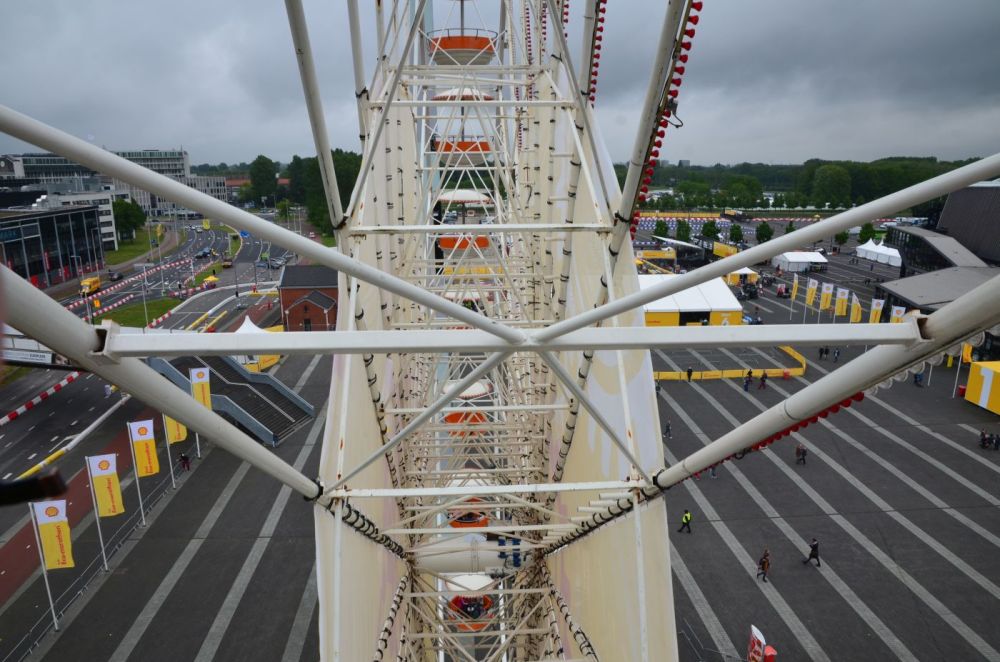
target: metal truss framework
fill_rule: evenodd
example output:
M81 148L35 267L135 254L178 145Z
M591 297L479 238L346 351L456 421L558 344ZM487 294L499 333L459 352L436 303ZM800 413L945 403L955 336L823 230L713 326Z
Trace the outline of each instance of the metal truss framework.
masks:
M641 551L647 546L665 560L667 539L650 536L641 512L668 488L775 435L1000 322L1000 277L927 317L912 315L905 324L647 329L629 325L627 316L643 304L821 238L1000 173L999 154L638 292L626 234L664 111L672 107L670 88L691 3L669 2L624 186L620 191L592 119L590 75L575 68L562 23L564 3L553 0L448 3L453 12L436 22L429 0L375 6L378 64L366 85L357 0L347 0L363 156L361 175L346 210L341 208L301 1L285 1L338 248L331 250L1 106L0 129L341 271L338 332L259 335L130 334L112 325L91 327L0 266L12 325L168 414L317 503L322 655L328 659L358 659L346 651L362 651L374 660L480 660L619 659L578 591L572 593L553 567L631 512L632 527L612 529L613 547L639 552L628 571L638 594L623 599L646 605L645 590L660 591ZM657 439L640 439L638 430L658 429L655 412L634 405L630 356L648 361L648 348L828 344L833 342L876 345L863 361L851 362L667 469ZM337 357L320 478L307 478L182 393L140 361L138 357L236 353L331 354ZM386 555L371 605L381 610L369 634L340 627L349 577L343 564L357 540ZM676 638L652 652L644 608L630 627L638 660L676 660ZM593 60L601 2L593 0L584 9L583 66ZM624 475L581 478L603 452L628 469ZM591 375L597 351L611 358L599 386ZM637 389L651 396L652 380Z

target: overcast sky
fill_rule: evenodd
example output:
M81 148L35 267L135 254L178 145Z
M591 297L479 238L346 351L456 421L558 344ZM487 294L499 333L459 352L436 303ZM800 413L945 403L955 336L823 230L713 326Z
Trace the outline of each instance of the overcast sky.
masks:
M881 0L872 3L837 0L706 0L681 92L679 114L686 127L670 135L662 156L705 164L750 161L789 163L815 157L865 160L894 155L932 155L951 160L1000 152L1000 0ZM5 3L0 33L5 55L0 60L0 102L109 149L185 147L193 163L251 161L259 152L285 162L294 154L314 154L283 2L276 0L175 0L168 2L18 0ZM636 115L644 94L665 2L650 0L610 0L596 112L614 160L624 160L633 141ZM357 131L346 9L340 0L305 0L332 145L358 150ZM368 51L375 36L369 0L361 0ZM0 133L0 154L34 149ZM434 0L441 19L451 1ZM571 0L574 13L583 8L583 0ZM486 8L497 0L479 0Z

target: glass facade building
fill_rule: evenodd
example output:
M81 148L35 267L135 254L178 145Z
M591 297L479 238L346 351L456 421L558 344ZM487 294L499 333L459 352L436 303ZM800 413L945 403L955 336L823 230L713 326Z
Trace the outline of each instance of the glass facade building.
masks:
M37 287L46 288L103 269L105 265L97 206L68 206L38 211L0 211L0 258L7 267Z

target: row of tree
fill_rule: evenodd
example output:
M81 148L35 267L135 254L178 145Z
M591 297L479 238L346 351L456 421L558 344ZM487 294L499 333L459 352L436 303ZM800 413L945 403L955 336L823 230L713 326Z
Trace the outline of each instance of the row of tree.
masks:
M972 161L940 161L933 157L891 157L870 162L810 160L800 165L776 165L744 163L732 166L681 166L667 165L655 168L649 185L653 188L671 188L674 194L662 196L646 203L645 208L664 209L722 209L727 207L748 208L789 208L813 206L819 208L845 208L875 199L964 165ZM935 218L943 205L943 198L918 206L912 210L915 215ZM624 180L626 165L615 165L620 180ZM773 204L763 197L764 189L775 193Z
M715 220L709 220L702 224L700 232L700 237L707 240L722 241L722 232ZM768 242L774 235L774 230L768 222L761 222L756 225L755 232L756 244ZM674 238L680 241L691 242L692 228L686 220L679 219L676 224ZM742 227L736 223L730 223L728 233L728 243L735 245L743 243L745 238ZM869 222L861 226L858 238L860 244L876 237L877 232L873 224ZM669 237L669 227L666 221L658 220L654 227L653 236L665 238ZM845 245L850 238L849 232L845 231L834 235L834 240L839 247ZM794 221L788 221L784 227L784 233L788 234L796 230Z
M139 204L132 200L115 199L112 203L112 209L115 220L116 231L119 242L130 242L134 239L136 231L144 227L146 223L146 215Z

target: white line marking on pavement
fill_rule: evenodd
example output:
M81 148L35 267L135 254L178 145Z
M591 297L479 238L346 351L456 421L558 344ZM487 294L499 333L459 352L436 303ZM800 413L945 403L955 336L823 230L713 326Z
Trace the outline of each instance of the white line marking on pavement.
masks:
M37 451L36 453L33 453L26 458L29 460L30 460L37 456L38 455Z
M88 409L88 413L92 411L96 408L96 406L92 406Z
M6 480L10 478L13 474L12 471L11 473L7 473L7 474L3 476L2 480Z
M184 573L207 536L219 518L235 492L237 487L249 470L251 464L242 462L217 499L196 532L133 623L110 658L110 662L125 662L137 645L139 641Z
M31 425L33 426L29 427L28 432L30 432L37 426L35 425Z
M670 543L671 569L692 602L716 649L724 658L729 657L736 659L740 658L738 651L719 620L673 543Z
M891 630L840 577L827 562L819 571L823 577L860 618L901 661L915 659L914 655ZM721 465L729 471L744 490L793 546L799 549L805 549L808 544L779 513L735 464L729 462ZM703 444L711 443L710 439L680 405L662 389L659 396L670 405L673 411Z
M316 355L305 370L302 375L293 388L293 389L297 394L306 382L309 377L317 366L319 361L323 355Z
M60 437L57 435L50 439L50 443L51 441L55 441Z
M897 564L870 539L844 517L827 501L787 465L778 459L772 451L766 449L760 453L766 457L803 491L826 514L867 551L875 557L883 567L903 583L934 612L953 628L956 632L987 659L1000 662L1000 652L994 649L932 594ZM692 384L718 412L733 424L739 423L698 384ZM813 453L835 470L842 467L813 445ZM854 477L846 473L841 474L847 482L863 492L869 488L859 484ZM792 433L797 440L808 443L799 433ZM663 353L656 350L661 357L672 363ZM767 409L764 404L757 402L758 408ZM730 383L736 390L741 387Z
M195 658L195 662L211 662L215 657L219 647L236 611L273 535L282 514L292 493L291 488L283 485L269 512L253 545L214 620ZM319 411L303 445L292 465L297 470L301 470L306 462L325 423L325 405Z
M284 662L299 662L302 658L302 653L310 624L318 601L316 561L313 562L308 581L297 609L287 643L281 659Z
M77 425L79 421L78 420L74 420L70 425L72 427Z
M958 443L920 423L876 396L866 396L865 400L875 403L917 429L943 442L947 445L995 472L1000 474L1000 467L978 454L972 449ZM821 372L825 374L830 372L818 366L814 366Z

